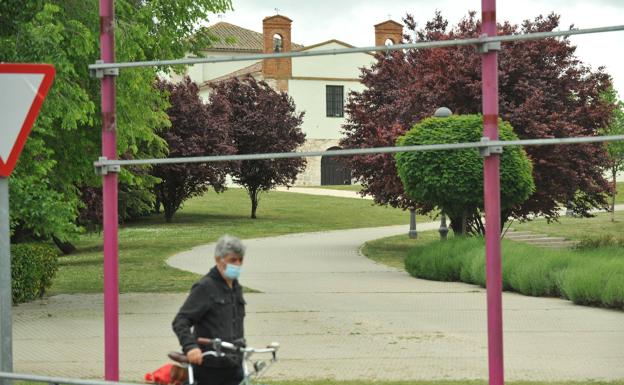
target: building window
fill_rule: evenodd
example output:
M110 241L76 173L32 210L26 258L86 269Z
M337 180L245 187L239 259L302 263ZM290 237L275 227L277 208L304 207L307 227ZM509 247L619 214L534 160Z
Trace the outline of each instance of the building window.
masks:
M344 86L332 86L328 85L326 88L326 113L327 117L344 117Z
M277 53L282 52L283 48L283 41L282 36L278 34L274 34L273 38L273 42L274 52Z

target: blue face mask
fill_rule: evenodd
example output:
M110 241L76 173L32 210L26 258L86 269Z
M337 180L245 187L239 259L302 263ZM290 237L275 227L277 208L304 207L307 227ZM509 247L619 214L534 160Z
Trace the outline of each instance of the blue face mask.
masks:
M224 274L228 279L234 280L239 278L240 276L241 270L241 266L232 264L227 264L226 267Z

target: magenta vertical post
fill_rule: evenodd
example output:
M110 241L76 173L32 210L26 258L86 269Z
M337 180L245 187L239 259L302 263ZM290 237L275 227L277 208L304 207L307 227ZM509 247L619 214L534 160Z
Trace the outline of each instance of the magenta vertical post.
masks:
M500 231L501 227L500 220L500 154L491 154L484 159L484 199L486 227L486 273L487 295L489 385L504 385L503 339L502 318L502 277ZM498 95L497 50L489 50L482 56L482 96L484 127L484 136L492 140L498 140ZM496 0L482 0L482 23L483 33L489 36L497 36L496 15Z
M117 174L113 172L105 172L103 178L104 262L104 319L105 379L109 381L119 381L119 356L118 297L118 207ZM116 159L116 108L115 79L114 75L104 75L101 82L102 132L102 155L108 159ZM100 0L100 42L101 58L104 63L111 63L115 61L114 29L114 0Z

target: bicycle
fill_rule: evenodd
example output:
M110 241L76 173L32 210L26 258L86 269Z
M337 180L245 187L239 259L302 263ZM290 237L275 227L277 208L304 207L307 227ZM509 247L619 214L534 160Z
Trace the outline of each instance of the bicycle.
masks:
M241 364L243 371L243 379L238 385L260 385L253 381L261 377L273 363L277 361L277 352L279 349L279 343L273 342L265 348L259 349L238 344L228 342L217 339L198 338L197 341L199 345L211 346L214 350L210 350L203 352L202 356L225 357L224 350L234 353L238 353L241 358ZM193 365L190 364L185 354L178 352L171 352L167 355L170 359L181 365L181 368L187 371L186 381L182 381L186 385L195 385L195 380L193 370ZM268 364L263 360L252 361L251 356L256 353L262 354L271 353L271 359ZM250 365L253 370L250 370Z

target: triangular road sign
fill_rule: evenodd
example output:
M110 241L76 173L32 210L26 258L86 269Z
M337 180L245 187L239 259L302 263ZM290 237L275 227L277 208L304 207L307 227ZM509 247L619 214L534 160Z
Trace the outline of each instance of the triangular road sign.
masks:
M0 64L0 177L8 177L14 168L25 143L28 135L34 123L54 78L55 70L52 65L42 64Z

